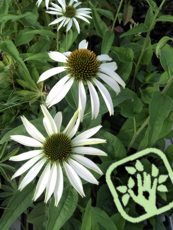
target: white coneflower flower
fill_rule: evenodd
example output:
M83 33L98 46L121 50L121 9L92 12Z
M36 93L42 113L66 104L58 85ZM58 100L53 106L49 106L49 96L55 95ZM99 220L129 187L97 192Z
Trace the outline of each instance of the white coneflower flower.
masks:
M49 5L49 1L51 0L45 0L45 5L48 10ZM38 0L36 3L38 7L39 7L43 0Z
M48 25L60 24L59 25L57 29L58 31L61 27L65 27L66 25L66 32L68 32L74 24L78 32L79 33L80 33L80 29L79 24L77 20L79 19L89 23L89 21L88 19L92 17L88 14L92 13L90 8L77 8L81 3L82 2L77 2L74 0L70 0L69 5L68 3L67 5L65 0L58 0L56 1L60 4L59 5L52 3L50 4L54 7L49 7L47 13L58 16L59 17L52 22Z
M112 62L112 58L106 54L96 56L94 52L88 49L87 50L88 45L87 41L83 40L79 45L78 49L72 52L61 53L54 51L49 53L49 57L53 60L65 64L48 70L41 75L38 81L39 82L43 81L59 73L65 72L66 74L63 78L59 80L51 90L48 95L46 101L47 106L50 107L55 104L61 101L66 95L72 86L75 81L78 83L78 93L79 97L78 102L81 113L81 120L83 117L86 105L87 97L86 93L85 86L88 87L91 100L92 118L96 118L98 116L100 105L98 94L95 88L96 87L102 96L105 102L109 112L112 116L114 113L114 109L112 100L110 94L102 82L106 83L110 88L114 90L117 95L120 91L120 85L125 88L125 84L119 75L115 72L117 68L117 64L114 62Z
M44 115L43 121L44 127L48 135L47 137L43 136L41 132L23 116L22 118L21 118L26 130L31 137L20 135L15 135L11 136L11 139L23 145L37 148L37 149L26 152L16 156L11 157L10 160L15 161L23 161L27 160L15 173L11 179L15 178L23 174L27 171L19 186L19 190L25 188L40 172L40 174L33 199L35 201L46 189L45 200L46 203L54 193L55 205L57 206L62 196L64 184L63 172L63 168L70 183L82 197L85 196L82 183L80 177L86 181L94 184L98 184L98 182L88 169L90 169L102 175L102 172L96 164L83 155L93 155L106 156L106 153L96 148L88 146L106 142L104 139L94 138L90 138L102 127L100 126L95 127L76 135L80 121L78 114L78 110L73 116L65 129L61 131L62 118L62 113L58 112L53 118L45 106L42 105L41 108Z

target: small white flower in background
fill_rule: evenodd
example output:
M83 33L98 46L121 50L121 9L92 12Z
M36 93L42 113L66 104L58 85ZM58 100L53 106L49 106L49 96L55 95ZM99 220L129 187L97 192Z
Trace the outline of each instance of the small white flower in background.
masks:
M74 24L78 32L79 33L80 33L80 29L79 24L77 20L79 19L84 21L88 23L90 23L88 19L92 18L91 17L89 14L91 13L91 9L89 8L77 8L81 3L82 2L77 2L74 0L70 0L69 5L68 3L67 5L65 0L58 0L56 1L60 4L59 5L52 3L50 4L54 7L49 7L47 13L58 16L59 17L49 24L50 25L59 24L57 30L60 30L61 27L66 27L66 32L68 32Z
M45 5L48 10L49 5L49 1L51 0L45 0ZM36 3L38 7L39 7L43 0L38 0Z
M61 132L61 126L63 117L61 112L56 113L54 119L44 105L42 105L41 108L44 115L43 121L44 127L48 135L47 137L43 136L41 132L23 116L22 118L21 118L27 132L31 137L20 135L15 135L11 136L11 139L25 146L34 147L37 149L26 152L16 156L11 157L10 160L15 161L23 161L27 160L15 173L11 179L15 178L27 172L26 174L20 183L19 190L24 189L40 172L40 174L33 199L35 201L46 189L45 200L46 203L54 193L55 205L57 206L62 196L64 185L63 168L70 183L82 197L85 196L82 183L80 177L86 181L94 184L98 184L98 182L88 169L90 169L102 175L102 172L96 164L83 155L89 155L106 156L106 153L96 148L88 146L102 143L106 143L104 139L92 138L91 137L98 132L101 126L95 127L76 135L79 127L80 121L77 110L73 116L65 129Z
M98 116L100 108L100 103L99 99L98 94L95 88L96 87L102 96L109 111L110 115L114 115L114 109L112 100L110 94L107 89L102 82L106 83L117 95L120 91L120 85L125 88L125 83L121 78L116 72L117 66L116 62L113 62L111 57L106 54L102 54L97 56L94 52L87 49L89 43L84 39L79 45L78 49L72 52L61 53L55 51L49 52L49 56L52 60L63 63L65 65L61 66L52 68L44 72L39 78L38 82L41 82L57 74L64 72L67 74L64 77L60 79L50 91L47 97L46 102L47 106L50 107L55 104L60 102L66 95L72 86L75 81L78 83L78 106L81 113L81 121L83 118L87 100L87 96L86 92L85 87L88 87L91 101L92 118L96 118Z

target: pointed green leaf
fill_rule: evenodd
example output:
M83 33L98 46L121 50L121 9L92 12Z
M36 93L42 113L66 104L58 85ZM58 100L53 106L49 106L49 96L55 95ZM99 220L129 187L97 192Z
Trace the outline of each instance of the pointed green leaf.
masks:
M137 170L142 172L144 170L144 166L142 164L139 160L137 160L135 166Z
M91 209L92 211L91 203L91 199L90 199L87 204L86 209L85 207L85 211L83 215L82 222L81 230L87 230L92 228L91 225L92 227L91 223L92 225L91 216Z
M103 37L103 39L101 47L101 53L106 54L108 54L112 47L112 45L114 41L114 33L110 31L106 31Z
M168 192L168 190L166 186L164 185L159 185L157 188L158 191L163 192Z
M123 194L122 201L122 202L125 207L128 203L130 196L129 194L125 194L124 196Z
M152 165L152 175L153 177L157 177L159 175L159 171L157 167L153 164Z
M163 183L168 179L168 175L160 175L159 177L159 181L158 179L159 184Z
M126 193L127 191L127 186L119 186L118 185L117 190L122 193Z
M131 176L128 181L128 186L130 189L134 187L135 186L135 182L133 178Z
M128 166L124 168L126 169L126 170L130 175L134 175L136 173L136 169L134 167Z
M74 189L70 188L66 188L69 190L63 192L63 195L57 208L54 204L54 200L51 201L48 212L48 220L47 229L55 230L60 229L71 216L75 210L77 205L78 197L77 193Z

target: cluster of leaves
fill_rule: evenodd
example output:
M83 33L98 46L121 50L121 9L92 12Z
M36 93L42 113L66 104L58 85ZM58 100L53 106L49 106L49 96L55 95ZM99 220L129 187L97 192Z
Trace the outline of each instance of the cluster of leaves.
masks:
M0 194L1 212L0 229L7 230L23 212L27 222L33 224L36 229L80 229L84 230L95 229L142 229L140 224L133 225L125 221L118 213L113 204L113 200L108 190L104 177L100 178L100 185L96 187L85 183L86 198L81 199L71 188L65 190L62 200L57 208L53 206L53 201L46 205L41 201L33 204L32 200L34 184L30 185L21 192L17 191L16 181L11 181L10 177L15 170L15 164L11 164L8 160L10 156L16 154L19 150L17 145L9 141L11 134L21 134L25 132L20 122L19 116L24 115L31 120L42 130L41 120L38 119L40 111L39 107L41 102L44 101L49 88L37 83L40 74L51 67L52 63L48 56L48 51L57 49L61 52L75 49L82 39L87 39L90 43L90 49L99 54L102 53L109 54L118 65L118 74L127 82L127 87L117 96L109 89L112 96L115 109L115 116L108 117L106 106L102 103L100 114L97 119L91 121L89 111L82 124L83 129L102 123L103 128L99 135L107 140L107 144L99 147L108 153L108 157L103 159L94 158L95 162L99 163L104 173L110 164L144 148L154 146L165 150L165 140L172 138L173 106L173 55L172 38L163 34L158 39L153 33L158 31L157 27L167 23L173 22L173 16L164 13L164 8L169 2L164 0L160 1L148 0L137 1L119 0L114 1L108 0L83 1L83 4L92 9L92 20L90 25L80 24L81 32L79 36L75 30L70 30L67 34L62 31L58 40L56 28L48 26L52 19L45 11L44 4L39 8L35 7L36 0L1 0L0 5L0 117L0 168L1 186ZM65 123L69 117L76 108L76 88L74 87L65 100L50 111L55 114L55 109L63 111ZM166 229L161 220L156 217L143 224L143 227L158 229ZM172 165L173 162L172 143L165 151ZM138 8L144 9L141 17L136 17ZM48 82L53 85L56 81L56 77ZM162 162L158 167L162 171ZM134 211L138 213L139 209Z

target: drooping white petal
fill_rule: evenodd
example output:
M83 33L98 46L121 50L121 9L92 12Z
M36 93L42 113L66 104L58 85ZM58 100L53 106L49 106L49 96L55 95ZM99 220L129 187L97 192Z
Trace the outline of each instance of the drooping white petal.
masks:
M28 172L22 180L19 186L19 190L23 190L38 174L47 160L48 159L44 158L42 159L33 166Z
M97 133L100 129L102 126L100 125L98 126L97 126L93 128L87 130L83 132L76 136L73 140L74 141L85 139L87 139L91 137Z
M51 163L48 162L39 179L37 184L33 199L34 201L38 199L45 189L47 185L49 180L50 180L50 175L51 169L50 171L51 167Z
M52 25L57 24L63 21L65 20L63 19L67 19L63 16L61 17L56 19L50 23L49 22L49 26Z
M58 162L57 165L57 179L55 188L54 192L55 202L55 206L58 206L60 200L62 196L63 190L63 174L61 166Z
M67 22L68 18L64 18L60 24L59 25L57 29L58 32L62 26L65 26L63 25Z
M80 115L79 114L76 122L76 123L68 133L68 136L71 140L73 137L77 132L79 128L81 117L80 119Z
M41 154L42 152L42 150L33 150L31 151L25 152L21 154L14 156L10 157L10 159L8 160L15 161L22 161L30 159Z
M78 117L79 111L77 110L74 114L72 118L70 120L63 132L64 134L68 135L71 131L75 125Z
M49 133L48 134L50 135L56 133L57 133L57 128L55 122L53 118L47 109L44 105L41 105L41 109L45 118L46 121L49 126Z
M12 134L11 139L23 145L31 147L42 147L42 143L38 141L33 138L22 135L13 135Z
M63 54L59 52L55 51L50 51L48 54L51 59L55 61L60 62L66 63L67 59L67 57Z
M81 49L87 49L88 45L88 42L86 40L82 40L79 44L78 48Z
M62 112L58 112L58 114L57 112L54 118L55 123L57 128L57 132L60 132L62 121Z
M63 162L63 165L67 176L69 180L69 181L74 188L76 189L79 194L83 197L85 196L83 189L83 186L81 181L79 177L72 167L66 162Z
M112 59L109 55L105 54L100 54L102 55L98 55L97 58L98 61L111 61Z
M85 18L86 17L79 15L81 14L77 14L76 17L77 18L78 18L88 23L89 24L90 23L89 20Z
M107 156L107 154L103 151L99 149L92 147L74 147L73 149L73 153L75 153L83 155L88 155L103 156Z
M125 87L125 83L119 75L111 70L107 68L102 68L100 65L100 70L104 73L111 77L116 81L123 87Z
M93 184L97 184L99 183L96 179L92 174L93 173L90 173L88 169L87 169L82 165L80 164L76 161L72 159L69 159L68 162L69 164L74 170L78 175L80 177L86 181L91 183Z
M51 169L50 178L46 188L45 201L46 204L47 202L50 198L51 196L54 192L57 179L57 167L56 162L54 162Z
M80 33L80 29L78 21L74 18L73 17L73 21L78 32L79 33Z
M92 170L96 172L101 175L103 175L103 173L100 169L94 162L87 158L83 156L74 154L72 156L73 160L74 159L79 163Z
M91 82L89 81L87 82L88 86L90 95L91 103L92 115L92 119L97 117L99 113L100 103L98 95L96 90L95 89L95 88Z
M55 75L62 72L66 70L66 68L64 67L55 67L53 68L52 68L48 70L41 74L37 83L41 82L53 76L54 75Z
M82 122L83 119L85 110L86 106L87 99L86 94L86 93L83 82L81 81L79 81L78 94L78 106L81 119Z
M56 4L52 2L51 1L51 5L55 8L60 11L62 11L62 8Z
M67 33L71 28L72 26L72 21L73 23L72 18L68 23L66 30Z
M33 158L28 161L18 169L12 177L12 179L13 179L21 175L34 165L37 161L43 157L43 154L41 154Z
M72 140L72 145L75 147L76 146L91 145L97 144L106 143L106 140L98 138L91 138L87 139L83 139L81 141L81 139L76 141Z
M69 91L73 84L74 80L75 79L71 78L62 86L61 90L62 89L56 97L50 97L51 90L47 97L47 99L46 103L48 106L49 107L54 106L52 105L56 104L62 100L66 95ZM57 88L60 89L60 88L61 87Z
M45 12L52 15L62 15L62 13L60 12L58 12L54 10L52 11L48 10L48 11ZM50 6L49 10L50 8L51 8Z
M93 79L93 81L97 87L101 94L103 98L108 109L110 115L113 115L114 113L114 109L112 100L110 95L108 91L102 83L95 79Z
M49 6L49 0L45 0L45 3L47 10Z
M36 3L38 7L39 7L42 1L43 0L38 0Z
M62 7L65 12L66 7L66 3L65 0L58 0L59 3Z
M115 62L111 62L107 63L103 63L99 66L102 70L106 69L105 70L113 71L113 73L116 69L117 71L118 66L117 68L117 63Z
M100 79L102 79L105 83L109 85L109 87L110 87L118 94L120 91L120 87L116 81L112 78L107 75L103 74L104 73L100 73L99 72L98 77L100 77Z
M25 128L29 135L40 142L44 142L45 140L45 138L36 127L23 116L22 115L21 119Z

